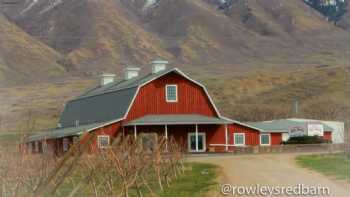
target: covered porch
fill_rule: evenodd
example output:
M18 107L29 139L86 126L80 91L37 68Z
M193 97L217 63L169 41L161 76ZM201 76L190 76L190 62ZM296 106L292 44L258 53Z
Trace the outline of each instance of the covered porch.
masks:
M171 137L175 139L177 143L183 147L184 151L195 153L206 152L210 150L210 144L227 144L228 138L228 124L233 123L229 120L215 117L212 117L194 114L189 115L187 114L166 114L162 115L149 115L127 122L123 124L123 135L133 135L136 140L141 133L155 133L159 136L164 136L166 143L165 147L167 150L167 143ZM224 151L228 151L228 146L226 146Z

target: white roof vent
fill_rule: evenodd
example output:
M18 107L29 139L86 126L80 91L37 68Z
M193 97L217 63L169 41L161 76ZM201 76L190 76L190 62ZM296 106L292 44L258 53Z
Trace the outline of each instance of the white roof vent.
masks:
M79 127L80 125L80 121L79 120L75 120L75 127Z
M111 74L105 73L106 74L102 74L101 77L100 85L103 86L108 84L114 82L114 80L116 76L115 74Z
M139 75L140 68L136 67L126 67L124 70L124 79L127 80L140 76Z
M151 62L152 66L152 73L154 74L159 72L162 71L166 70L167 66L169 63L168 61L162 60L156 60Z

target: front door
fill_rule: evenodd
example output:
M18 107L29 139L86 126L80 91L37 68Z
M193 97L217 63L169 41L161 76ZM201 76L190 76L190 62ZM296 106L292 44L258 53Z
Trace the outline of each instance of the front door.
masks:
M198 133L198 151L196 149L196 134L194 133L189 133L188 136L188 144L189 152L204 152L206 151L206 138L205 133Z

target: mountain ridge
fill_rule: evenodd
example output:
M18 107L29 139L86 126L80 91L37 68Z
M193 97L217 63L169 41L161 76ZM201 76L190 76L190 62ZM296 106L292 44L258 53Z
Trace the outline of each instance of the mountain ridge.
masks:
M350 33L328 22L324 16L300 0L296 1L280 0L237 0L225 7L221 6L229 1L211 0L136 0L132 1L124 0L106 0L102 1L92 0L28 0L13 6L0 8L13 24L18 26L42 45L46 45L53 53L57 54L57 58L50 58L55 66L63 68L62 76L74 73L84 76L96 75L102 72L114 72L121 69L126 65L141 65L155 58L167 59L186 70L194 72L218 73L223 74L244 70L272 68L289 69L298 69L304 66L315 65L348 65L348 58L350 54ZM29 72L26 67L17 74ZM46 59L47 54L43 54L42 59ZM42 78L42 74L38 74L37 78ZM20 81L26 81L24 75ZM0 65L5 66L2 59Z

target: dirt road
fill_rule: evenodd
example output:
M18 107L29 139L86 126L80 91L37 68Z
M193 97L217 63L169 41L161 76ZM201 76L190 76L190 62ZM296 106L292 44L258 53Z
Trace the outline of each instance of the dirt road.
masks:
M277 186L294 186L299 184L303 184L307 186L324 186L330 189L330 196L335 197L350 197L350 183L348 182L336 180L335 178L325 176L317 172L299 167L295 160L296 154L270 154L268 155L255 155L233 156L219 156L197 157L189 158L189 161L195 161L216 164L222 167L222 174L219 180L220 184L229 184L237 186L255 186L255 184ZM215 196L223 196L218 188Z

